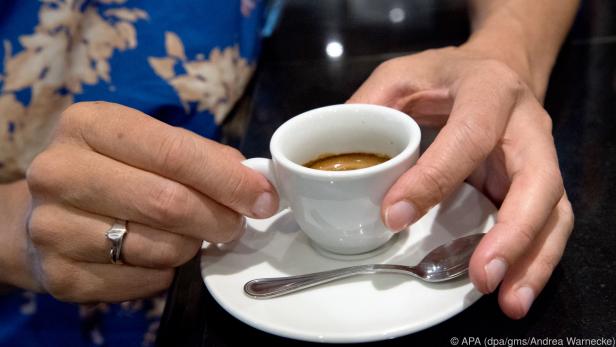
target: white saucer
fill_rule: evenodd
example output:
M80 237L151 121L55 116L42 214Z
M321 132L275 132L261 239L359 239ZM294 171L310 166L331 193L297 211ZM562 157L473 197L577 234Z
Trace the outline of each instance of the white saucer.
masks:
M309 341L346 343L384 340L412 333L437 324L455 315L471 305L481 296L466 277L450 282L431 285L403 275L382 274L350 278L273 299L257 300L243 294L244 283L254 278L296 275L354 265L372 263L415 264L430 250L452 239L469 234L488 231L495 222L496 209L489 200L470 185L464 184L461 188L412 226L410 232L401 232L395 240L367 256L331 257L321 252L317 252L307 237L299 229L288 210L266 220L249 220L244 236L234 244L220 245L204 243L201 261L202 276L205 284L217 302L232 315L249 325L270 333L290 338Z

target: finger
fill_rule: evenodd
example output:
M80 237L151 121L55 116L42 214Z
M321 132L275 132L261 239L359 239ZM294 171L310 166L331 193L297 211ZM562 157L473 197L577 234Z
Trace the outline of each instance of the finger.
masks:
M246 167L236 160L231 160L238 154L228 155L234 150L185 130L170 126L133 109L116 104L99 102L76 104L65 111L64 116L69 124L65 127L80 134L84 142L94 150L107 156L141 169L152 172L190 186L226 206L242 214L258 218L269 217L277 211L278 197L273 187L265 177Z
M431 68L426 66L412 57L405 57L387 61L376 68L368 78L347 101L347 103L355 103L376 104L395 108L413 116L414 120L421 125L434 127L443 125L452 109L453 99L448 89L437 86L430 82L435 79L425 75Z
M414 93L407 98L402 99L397 106L398 109L412 116L415 121L422 126L433 127L442 127L447 121L453 107L454 100L448 89L433 89Z
M486 160L465 180L485 195L498 207L500 207L508 191L511 184L511 177L507 172L507 167L501 163L506 163L507 159L502 147L496 147Z
M556 155L549 131L538 129L534 124L527 127L526 133L518 135L516 139L525 144L513 157L518 157L519 163L512 162L508 163L513 171L511 178L512 183L499 211L496 224L478 246L470 262L471 279L479 290L485 293L494 291L507 272L508 268L517 263L518 259L526 253L533 243L537 235L543 228L557 203L562 197L564 192Z
M109 302L118 302L144 298L153 296L163 291L169 287L172 281L174 273L174 269L148 269L123 265L102 264L73 262L57 257L47 256L41 264L41 280L48 292L57 299L64 301L82 303Z
M505 277L499 291L499 303L504 313L511 318L520 319L527 314L534 300L543 289L561 258L573 227L573 213L569 202L564 195L554 210L545 226L534 242L530 249L515 263Z
M37 157L30 167L29 176L30 189L40 195L60 200L71 206L91 213L129 221L191 237L196 239L220 242L230 241L239 235L243 222L242 216L191 188L152 173L129 166L89 150L67 145L56 146ZM41 219L53 218L53 213Z
M412 83L412 78L406 78L406 76L416 76L411 70L412 64L402 64L402 60L407 58L398 58L386 61L378 66L347 101L347 103L355 103L376 104L395 108L397 102L400 97L410 94L416 91ZM404 73L402 73L401 69L404 69Z
M486 158L501 137L517 99L519 91L513 88L505 88L492 79L482 75L477 75L460 82L460 86L451 90L455 100L451 114L447 123L430 146L413 167L397 180L384 198L382 206L382 217L385 223L391 230L398 231L404 229L422 216L433 206L442 200L456 187Z
M55 204L44 204L36 207L35 213L31 219L30 228L35 228L34 237L38 247L61 255L75 261L106 264L111 262L110 253L111 245L107 239L105 233L115 221L110 218L92 214L69 207ZM200 248L202 241L200 240L149 227L135 222L128 222L121 251L121 260L126 264L134 266L149 268L173 268L181 265L190 260Z

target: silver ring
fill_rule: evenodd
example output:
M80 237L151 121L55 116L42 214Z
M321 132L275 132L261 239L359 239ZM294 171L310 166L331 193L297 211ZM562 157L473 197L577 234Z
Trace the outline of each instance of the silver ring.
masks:
M117 219L114 223L109 230L107 230L105 234L107 239L111 242L110 257L112 264L122 264L120 257L124 238L127 231L127 223L125 220L121 220Z

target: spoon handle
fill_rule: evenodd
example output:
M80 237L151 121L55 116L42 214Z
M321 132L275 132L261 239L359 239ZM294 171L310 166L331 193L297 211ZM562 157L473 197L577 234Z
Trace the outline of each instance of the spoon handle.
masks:
M272 278L263 278L251 280L245 284L244 291L249 295L255 298L272 298L301 290L318 285L349 277L364 274L372 274L378 272L387 272L402 273L418 277L413 268L405 266L397 265L374 264L372 265L362 265L343 268L338 269L295 276Z

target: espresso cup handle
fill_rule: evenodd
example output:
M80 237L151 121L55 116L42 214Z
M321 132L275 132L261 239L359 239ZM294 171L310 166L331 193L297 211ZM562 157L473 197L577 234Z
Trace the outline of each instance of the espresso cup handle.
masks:
M289 207L288 201L283 197L280 190L275 178L273 166L273 162L271 159L263 158L251 158L243 161L242 160L242 164L256 171L265 176L268 180L275 188L279 196L279 207L277 213Z

